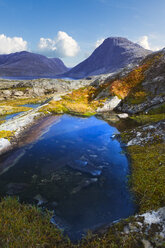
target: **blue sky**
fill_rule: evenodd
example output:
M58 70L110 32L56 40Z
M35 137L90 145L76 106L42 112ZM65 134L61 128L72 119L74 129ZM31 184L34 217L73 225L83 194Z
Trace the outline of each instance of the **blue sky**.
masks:
M27 50L40 53L49 56L60 56L67 66L73 66L88 57L96 46L96 41L98 45L105 38L112 36L120 36L125 37L135 42L139 42L143 46L154 50L165 47L165 0L78 0L0 0L0 54L7 53L23 50Z

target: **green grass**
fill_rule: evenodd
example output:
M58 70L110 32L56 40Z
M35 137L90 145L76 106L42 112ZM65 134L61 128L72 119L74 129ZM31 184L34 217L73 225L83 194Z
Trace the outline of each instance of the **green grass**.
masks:
M140 208L140 212L144 212L150 210L156 209L165 206L165 147L164 143L156 142L152 144L147 144L143 147L144 146L131 146L127 148L129 154L131 158L131 169L132 167L131 183L132 189L137 198L137 202Z
M142 235L136 233L124 234L123 232L124 226L131 222L133 225L134 217L120 222L107 229L107 230L104 234L94 235L89 232L87 236L77 244L73 244L68 238L63 236L61 232L54 225L50 224L50 220L51 214L50 212L43 214L40 209L30 205L20 204L16 198L7 197L0 202L0 247L3 248L69 248L116 248L120 247L127 248L137 248L142 247L140 241Z
M158 114L142 114L130 117L132 119L136 121L141 124L145 124L155 122L161 121L161 120L165 119L165 113L162 113Z
M3 130L1 131L0 132L0 138L5 138L9 140L10 140L13 135L14 137L14 132L13 131L9 131Z
M0 203L0 247L3 248L38 248L36 247L43 248L67 248L71 247L70 242L67 238L63 237L60 231L52 225L50 223L50 213L43 215L39 209L35 207L30 205L20 204L17 199L8 197L9 198L3 199Z

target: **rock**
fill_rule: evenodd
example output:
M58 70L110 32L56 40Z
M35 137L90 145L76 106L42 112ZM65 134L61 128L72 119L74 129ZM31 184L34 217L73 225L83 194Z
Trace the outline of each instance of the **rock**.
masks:
M76 163L80 166L85 166L89 163L87 161L79 160L75 160Z
M161 139L165 142L165 134L164 136L165 130L165 120L163 120L156 123L154 123L151 125L149 124L138 127L130 131L130 136L128 140L127 141L127 146L137 145L144 146L146 143L151 142L151 143L154 141L155 135ZM154 136L153 134L154 132Z
M88 186L92 184L97 182L98 180L98 178L90 178L92 179L88 179L82 182L76 187L72 190L71 194L76 194L77 193Z
M37 205L40 206L48 202L47 201L45 198L44 198L39 194L37 195L36 195L33 199L38 201Z
M153 248L153 247L149 241L145 239L143 239L142 242L144 246L144 248Z
M99 170L98 167L97 167L92 163L90 161L76 160L73 162L68 163L68 166L72 168L73 169L83 172L88 173L93 176L97 176L101 175L102 171L99 167Z
M111 111L109 112L103 112L98 114L98 118L99 117L104 120L111 123L115 123L119 121L120 121L120 120L116 113Z
M10 149L11 145L11 144L9 140L4 138L0 138L0 155L9 149Z
M10 90L3 90L2 92L5 97L11 96L12 95L12 91Z
M99 107L97 110L98 114L100 112L106 112L114 110L118 105L121 101L121 99L120 99L116 96L112 96L114 97L111 97L105 102L103 107Z
M24 183L9 183L6 188L7 188L6 194L7 193L9 195L15 195L20 193L25 190L28 186L28 184Z
M15 93L14 91L14 96L19 96L17 97L22 96L24 95L23 91L16 91Z
M121 113L123 114L118 114L117 116L122 119L128 118L129 115L126 113Z

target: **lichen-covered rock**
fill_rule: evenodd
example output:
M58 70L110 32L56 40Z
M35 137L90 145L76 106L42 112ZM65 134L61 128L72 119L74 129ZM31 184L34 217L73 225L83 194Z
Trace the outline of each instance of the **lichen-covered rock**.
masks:
M99 107L97 110L98 114L100 112L106 112L114 110L118 105L121 101L121 99L120 99L116 96L110 98L104 103L103 107Z
M124 140L127 144L127 146L138 145L143 146L147 143L149 142L151 143L157 140L165 142L165 120L162 120L162 121L155 123L144 125L131 130L127 134L127 131L122 134L122 135L124 138Z

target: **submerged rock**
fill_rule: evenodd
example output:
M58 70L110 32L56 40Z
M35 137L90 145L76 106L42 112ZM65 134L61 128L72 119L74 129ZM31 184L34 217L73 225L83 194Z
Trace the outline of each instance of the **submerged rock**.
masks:
M78 193L78 192L92 184L97 182L98 180L98 178L90 178L92 179L87 179L83 181L76 187L72 190L71 194L75 194Z
M38 201L37 205L40 206L48 202L47 201L47 200L39 194L37 195L33 198L33 199Z
M76 160L73 162L68 163L68 166L71 167L71 168L79 171L88 173L92 175L93 176L97 176L101 175L102 171L99 167L99 169L95 166L89 161L77 160Z
M26 189L29 185L25 183L9 183L6 187L7 190L6 191L7 194L10 195L15 195L20 193Z

